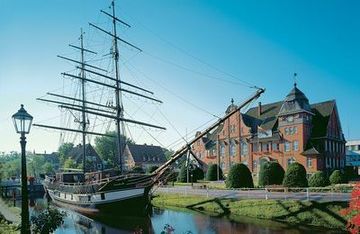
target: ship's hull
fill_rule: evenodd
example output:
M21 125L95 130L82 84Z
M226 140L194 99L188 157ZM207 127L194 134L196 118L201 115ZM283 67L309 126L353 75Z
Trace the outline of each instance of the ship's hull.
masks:
M47 192L52 201L57 205L68 208L89 216L116 215L146 215L150 207L150 200L149 193L150 187L145 187L143 188L130 188L121 190L107 191L102 193L88 194L71 194L47 189ZM87 201L84 201L86 197Z
M96 216L114 214L139 215L146 214L149 209L150 203L149 193L153 185L152 176L142 175L137 175L133 176L127 176L101 183L89 183L68 185L45 180L44 187L48 195L55 204L61 206L66 207L89 216Z

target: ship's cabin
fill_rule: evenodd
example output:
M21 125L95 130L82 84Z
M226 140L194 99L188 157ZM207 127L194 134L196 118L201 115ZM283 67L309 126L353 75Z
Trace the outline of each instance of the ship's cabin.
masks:
M56 173L56 180L65 183L81 183L85 182L85 177L84 173L80 172L62 172L60 173Z

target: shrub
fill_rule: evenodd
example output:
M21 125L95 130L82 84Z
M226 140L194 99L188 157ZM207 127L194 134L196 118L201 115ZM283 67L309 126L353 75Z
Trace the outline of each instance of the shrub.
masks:
M185 164L183 164L180 170L177 180L179 182L185 182L183 183L187 182L187 166L186 168Z
M339 171L341 170L334 170L330 176L329 179L331 184L340 184L346 182L345 179L344 175Z
M190 167L189 170L189 182L198 182L196 181L204 178L204 173L200 168L196 167ZM181 168L178 177L178 182L188 182L187 179L187 168L184 163L184 165Z
M144 173L144 172L143 168L139 166L136 166L132 168L131 172L134 173Z
M324 187L329 185L330 183L329 179L325 173L321 171L315 173L310 177L309 182L309 186L312 187Z
M67 214L63 211L58 211L57 209L51 208L47 208L46 210L42 212L37 216L32 216L31 219L32 227L32 231L35 233L45 234L46 233L52 233L59 227L64 223L64 218Z
M195 167L192 171L193 176L193 180L195 180L192 182L195 182L199 180L203 180L204 178L204 173L202 169L198 167Z
M287 187L306 187L308 186L308 182L306 176L306 171L304 167L300 164L296 162L288 166L285 174L283 182L283 185Z
M222 180L223 178L223 173L220 167L216 164L210 164L207 171L206 176L206 180L210 181L214 181L218 180L218 169L219 171L219 180Z
M159 168L158 166L152 165L154 166L150 166L147 170L147 173L151 174L153 172Z
M275 162L266 162L261 165L259 175L259 186L274 185L278 185L282 184L284 176L284 170L279 163Z
M226 180L226 187L231 188L252 188L254 187L252 178L251 173L249 169L246 165L242 164L234 164L230 169L228 176Z

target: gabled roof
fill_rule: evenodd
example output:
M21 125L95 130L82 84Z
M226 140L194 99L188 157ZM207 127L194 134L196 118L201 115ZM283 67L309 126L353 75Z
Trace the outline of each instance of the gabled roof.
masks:
M83 149L82 145L76 145L68 154L69 158L70 157L77 162L81 162L83 159ZM86 156L95 156L98 158L100 158L96 151L94 149L90 144L86 144L85 147L86 147L85 150Z
M284 115L292 114L302 112L306 112L311 113L311 110L308 99L302 91L298 89L296 84L295 82L294 87L286 97L284 101L278 114L279 116Z
M277 120L277 116L283 102L279 101L280 102L269 103L271 104L266 104L261 106L261 114L259 117L258 112L258 106L250 109L244 114L243 114L246 120L245 124L249 127L259 126L261 128L265 130L269 130L274 128L276 124Z
M336 104L335 100L330 100L324 102L318 103L311 105L312 111L315 114L312 119L312 125L313 125L311 138L312 137L322 137L326 136L327 132L327 128L329 119L333 111Z
M161 147L152 145L145 145L131 144L127 144L128 148L133 158L134 162L143 163L155 163L153 162L159 163L163 163L167 161L164 153ZM155 156L155 161L153 160L154 158Z
M308 149L301 153L301 154L305 156L308 155L320 155L319 151L314 147L312 147Z

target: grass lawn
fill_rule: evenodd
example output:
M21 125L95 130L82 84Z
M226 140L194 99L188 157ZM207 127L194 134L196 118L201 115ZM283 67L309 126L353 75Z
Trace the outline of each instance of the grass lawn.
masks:
M211 214L229 214L234 220L237 217L247 217L277 221L293 225L305 225L329 228L345 229L346 219L339 214L340 210L347 207L349 203L343 202L318 202L310 201L280 200L238 200L228 199L208 198L204 196L186 196L174 194L159 194L159 196L154 198L152 202L154 206L160 207L179 208L185 208L205 212Z

